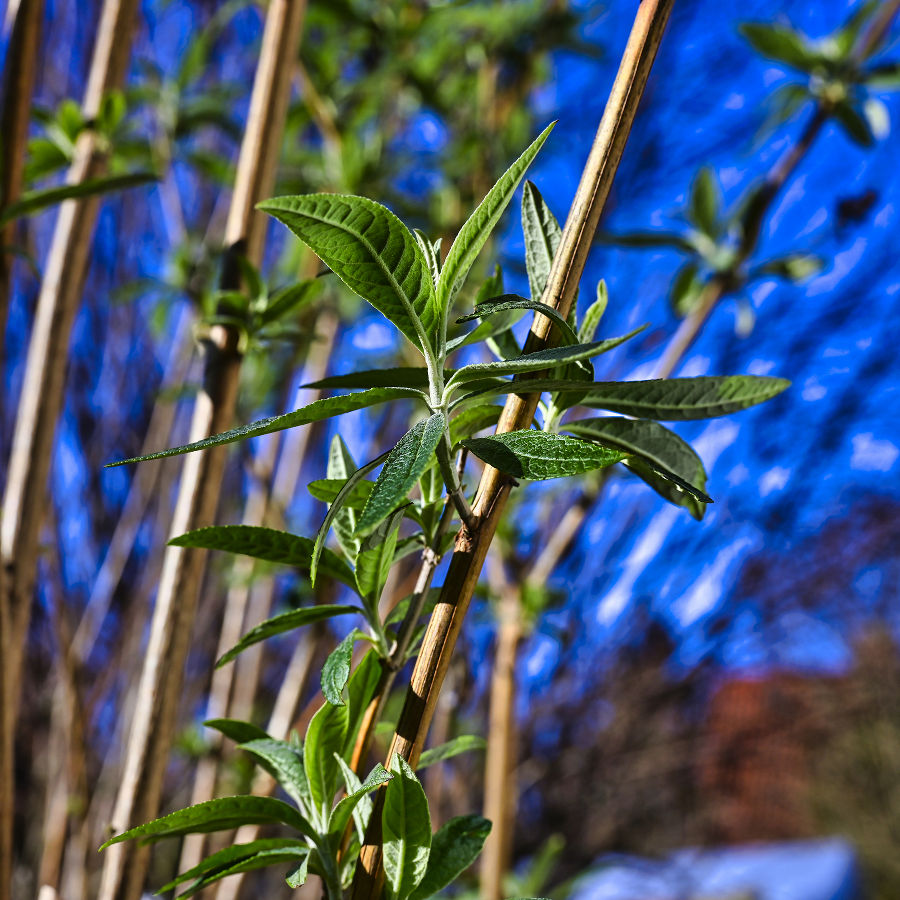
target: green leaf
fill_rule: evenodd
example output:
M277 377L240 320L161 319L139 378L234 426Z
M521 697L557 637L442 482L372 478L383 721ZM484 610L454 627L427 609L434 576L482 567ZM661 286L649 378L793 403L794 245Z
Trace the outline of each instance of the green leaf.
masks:
M638 457L634 457L623 462L624 466L643 481L661 496L674 505L684 507L696 521L701 521L706 512L707 504L701 501L692 493L687 492L672 480L664 477L655 469Z
M360 548L355 561L355 572L357 588L366 606L371 620L378 621L378 604L394 560L399 526L405 511L401 508L391 513L381 522L360 542Z
M325 500L329 505L329 510L341 498L335 509L333 525L338 544L345 555L352 560L358 551L359 542L355 535L358 512L355 500L360 493L365 493L365 500L371 491L373 483L360 479L354 479L352 486L345 490L348 481L358 468L342 437L338 434L333 437L330 446L326 472L328 481L336 484L337 488L333 495ZM322 557L324 560L327 550L323 545Z
M332 810L328 823L328 831L329 837L340 841L353 812L362 799L370 792L381 785L391 781L394 776L390 773L379 763L374 768L366 780L351 790L348 783L348 793ZM341 757L337 755L336 762L344 775L345 783L348 777L347 772L355 777L355 773L352 772Z
M387 882L393 900L403 900L421 883L427 868L432 837L428 804L424 790L407 762L395 753L391 763L391 771L394 776L386 790L382 820L383 858Z
M355 513L351 510L343 510L343 500L351 495L356 485L372 470L389 456L390 450L366 464L349 475L342 489L329 507L324 520L317 534L310 572L311 582L315 584L319 560L324 550L324 543L331 525L335 523L336 533L339 528L345 528L355 521ZM346 533L347 544L353 548L353 556L358 546L356 537ZM351 514L339 522L338 515L344 512ZM329 476L334 471L329 467ZM353 535L356 530L354 525Z
M534 430L523 430L464 441L463 445L485 462L497 469L516 478L537 480L576 475L614 464L625 458L625 454L607 449L592 443L561 435Z
M140 172L130 174L109 176L87 180L76 184L66 184L54 187L26 192L20 200L3 208L0 212L0 226L24 216L32 215L46 208L71 199L78 199L122 190L158 180L155 174L147 172Z
M758 274L774 275L795 282L800 282L819 274L825 266L826 262L823 258L815 255L802 253L794 253L766 262L757 269Z
M373 803L364 791L352 808L351 813L359 840L363 842L366 829L373 810ZM356 794L362 787L362 783L354 771L342 758L338 757L337 761L342 774L347 795Z
M746 23L739 26L739 31L757 52L766 58L778 61L805 72L810 71L820 60L820 56L809 48L801 35L789 27L777 24L763 23Z
M288 804L274 798L243 795L210 800L175 812L131 829L106 841L100 849L128 840L137 839L143 844L152 843L167 837L177 837L192 833L207 833L235 828L245 824L286 824L307 835L308 824L298 811Z
M692 253L694 249L691 243L682 235L672 232L654 231L620 234L612 234L598 235L598 240L604 243L613 244L626 247L643 248L672 248L687 253Z
M436 413L428 419L418 423L403 437L389 453L357 525L357 534L362 535L368 534L405 499L408 493L430 463L438 443L442 439L445 423L442 413Z
M351 675L347 685L348 727L343 753L344 759L350 759L357 736L367 708L374 697L382 675L382 664L378 653L373 649L366 654Z
M320 279L309 279L294 285L287 287L275 293L270 299L260 318L262 325L267 325L285 318L290 313L295 313L302 307L313 301L321 291L322 283Z
M344 375L330 376L302 386L311 389L353 389L377 387L393 387L412 388L424 391L428 389L428 377L427 368L420 366L393 367L349 373Z
M410 896L409 900L426 900L441 891L472 865L480 853L491 828L491 821L477 815L466 815L450 819L433 835L426 873L420 883Z
M420 229L413 229L413 234L427 262L433 283L436 287L439 279L441 266L440 259L440 251L441 239L433 243Z
M585 405L640 418L674 421L701 419L727 415L771 399L791 385L785 378L736 375L732 376L702 376L690 378L660 379L643 381L594 383L583 401Z
M355 633L351 631L328 656L321 672L321 685L324 696L329 703L336 705L344 705L343 690L349 678L353 651L356 637Z
M205 858L196 866L188 870L160 888L156 893L161 894L172 890L179 885L196 878L196 882L179 896L188 897L192 896L208 885L228 875L252 870L308 857L309 847L303 842L287 838L265 838L246 843L229 846Z
M674 313L680 317L685 317L693 310L704 288L704 283L699 274L699 266L694 262L688 262L680 268L673 282L670 294L670 304Z
M456 323L460 324L478 318L485 318L511 310L531 310L549 318L558 328L564 344L573 345L578 343L578 337L562 316L552 307L539 301L530 300L514 294L506 294L494 298L476 307L473 313L458 318Z
M693 449L675 433L654 421L616 417L604 417L566 423L563 428L575 435L640 458L660 475L671 481L704 503L714 502L705 492L706 474L702 461Z
M366 198L336 194L313 194L278 198L259 204L258 208L272 215L284 224L316 253L349 288L369 302L401 331L416 346L428 355L431 349L431 339L438 322L434 288L429 265L414 237L400 220L385 207Z
M486 742L482 737L475 735L461 735L449 741L422 752L417 767L419 771L429 766L472 750L483 750L486 746Z
M452 418L450 424L450 435L451 445L455 448L460 441L473 435L477 432L489 427L495 426L499 420L503 407L495 405L483 405L464 410Z
M223 655L216 663L217 668L225 665L250 646L274 636L306 625L340 615L355 614L362 615L364 611L360 607L345 605L319 605L289 610L264 621L252 629L232 648Z
M569 363L594 357L615 348L644 330L647 326L645 325L621 337L585 344L551 348L520 356L513 359L474 364L462 367L447 382L448 387L497 376L547 370ZM521 390L527 383L519 385Z
M272 739L270 735L262 729L248 722L234 719L220 718L204 721L205 726L217 730L225 736L239 744L255 740L261 740Z
M445 351L449 354L459 347L485 341L494 354L502 358L506 355L516 355L520 352L510 329L523 315L518 311L511 311L510 313L492 317L488 320L482 322L471 331L447 342ZM496 264L494 274L483 282L476 295L474 306L480 306L493 298L503 294L503 279L501 267ZM445 380L452 375L452 371L445 371ZM515 347L510 354L504 352Z
M319 479L309 483L306 488L313 497L327 504L333 503L344 486L347 476L331 478ZM361 481L355 484L349 494L344 498L343 506L346 511L361 511L365 505L375 482Z
M374 388L356 393L320 399L298 410L282 415L267 418L192 443L143 456L117 461L106 465L112 467L142 461L165 458L264 435L326 419L393 400L409 397L420 398L420 392L406 388Z
M330 810L333 797L337 787L340 769L333 755L343 750L348 724L349 714L347 705L336 705L326 702L316 713L310 722L307 732L304 750L304 764L313 800L319 810L323 811Z
M462 227L449 251L444 263L437 288L436 305L442 317L446 316L452 302L465 280L478 254L509 203L519 183L555 124L551 123L499 179Z
M716 182L710 168L702 167L695 178L692 187L689 211L689 219L697 228L710 237L716 239L718 232L717 221L721 200Z
M292 868L285 878L286 883L290 888L295 889L305 884L308 874L310 853L307 853L303 858L299 864Z
M270 562L293 566L308 571L311 567L314 542L307 538L261 526L233 525L229 526L212 526L194 530L169 541L171 546L203 548L242 554ZM351 587L355 587L354 575L347 563L327 548L323 553L319 563L321 572Z
M895 62L876 65L868 68L864 74L864 82L868 90L876 93L900 90L900 62Z
M608 305L608 292L605 280L599 280L597 287L597 296L595 302L588 308L578 329L577 337L579 343L589 343L593 341L596 331Z
M544 201L536 186L531 181L526 181L523 189L522 206L522 224L525 246L526 267L528 275L531 298L536 301L540 301L545 291L554 257L560 242L562 232L557 220Z
M860 146L869 147L874 144L875 138L864 115L859 111L848 101L844 101L832 107L832 114L842 127L849 138Z
M301 809L308 808L311 798L309 786L303 765L303 753L286 741L266 738L253 740L239 744L239 748L252 755L258 762L282 787Z

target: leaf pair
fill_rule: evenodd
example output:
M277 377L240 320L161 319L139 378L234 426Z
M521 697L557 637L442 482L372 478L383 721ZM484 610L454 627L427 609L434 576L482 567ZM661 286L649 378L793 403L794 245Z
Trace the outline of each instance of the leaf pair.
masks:
M348 287L373 305L429 358L443 358L447 312L480 251L501 216L521 178L550 132L550 125L497 182L459 232L440 270L433 244L418 238L386 207L362 197L336 194L318 194L277 198L258 205L260 209L273 215L314 251Z

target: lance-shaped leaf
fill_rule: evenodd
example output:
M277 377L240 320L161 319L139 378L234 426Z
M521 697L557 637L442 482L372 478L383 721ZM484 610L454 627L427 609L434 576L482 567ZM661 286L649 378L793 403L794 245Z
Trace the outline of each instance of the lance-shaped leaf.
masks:
M307 485L307 489L312 496L327 504L333 503L344 486L348 475L315 480ZM365 505L375 482L361 481L355 484L343 501L344 510L361 511Z
M591 305L586 312L578 330L577 336L580 343L587 343L593 341L596 331L608 305L608 292L605 280L598 281L596 300Z
M335 705L327 702L313 716L308 727L304 749L304 764L312 797L317 809L325 816L322 821L327 821L326 810L330 810L333 797L337 787L340 770L335 758L335 753L340 754L344 745L349 717L347 705Z
M375 767L365 781L352 789L348 786L348 794L334 808L330 815L328 823L328 833L331 838L341 839L353 812L362 799L370 792L381 785L390 781L394 776L390 773L379 763ZM341 770L346 783L348 777L345 768L355 777L355 773L352 772L340 756L336 756L336 763Z
M285 318L289 314L296 314L300 308L309 304L317 297L323 287L320 279L309 279L285 288L275 293L260 316L260 320L263 325L267 325Z
M326 498L321 497L330 507L341 497L333 522L333 528L339 545L345 556L352 560L357 552L359 543L355 535L358 511L362 506L357 507L355 500L360 493L364 493L367 498L372 486L371 482L355 479L349 492L342 492L348 480L357 471L357 464L340 434L336 434L331 441L326 473L328 482L336 484L336 489L332 495ZM308 489L316 497L311 484ZM322 560L326 554L326 548L323 547Z
M364 841L364 836L373 808L373 803L364 791L352 808L351 813L360 842ZM357 775L343 759L339 757L337 761L340 767L347 796L357 793L362 788L362 783Z
M694 494L687 491L672 480L663 476L639 457L633 457L622 462L626 468L642 480L662 497L674 505L685 508L693 518L699 521L703 519L708 504L698 499Z
M314 194L272 199L257 206L282 222L354 291L370 303L389 320L416 346L426 353L430 353L431 337L437 325L434 287L429 266L416 240L399 218L382 205L362 197L336 194Z
M486 742L482 737L475 735L459 735L454 739L422 752L416 770L421 770L429 766L472 750L483 750L486 746Z
M28 192L23 195L21 200L7 206L0 210L0 227L20 217L34 214L44 209L70 199L78 199L125 189L159 180L155 174L147 172L138 172L130 174L115 175L92 179L73 184L67 184Z
M701 231L708 236L715 238L718 232L718 217L721 204L721 197L711 169L704 166L699 171L692 184L689 212L690 221Z
M557 220L546 204L536 186L527 180L523 188L522 207L522 224L525 247L526 265L532 299L536 301L541 299L545 290L554 258L561 239L561 229Z
M180 896L191 897L210 884L228 875L250 871L285 862L293 862L308 856L309 848L304 842L286 838L265 838L246 843L232 845L205 858L199 863L159 889L158 894L163 894L188 881L195 880Z
M571 437L534 430L517 431L464 441L463 445L482 460L500 471L517 478L537 480L576 475L615 464L626 457L623 453Z
M176 837L194 833L207 833L236 828L245 824L285 824L309 836L314 836L302 815L290 805L274 798L248 795L242 795L211 800L174 812L168 815L131 829L106 841L100 849L128 840L137 839L143 844L150 843L169 837Z
M324 520L317 534L310 572L311 582L315 584L318 567L318 563L324 549L324 543L333 522L338 529L337 519L338 514L342 512L344 499L352 493L356 485L372 470L389 456L390 450L350 474L343 487L329 507ZM347 535L347 541L352 546L355 554L356 538L351 535ZM349 523L356 521L348 518L342 522L344 527L349 527ZM333 470L329 468L329 475Z
M550 319L558 329L564 345L573 345L579 343L578 337L562 316L553 307L541 302L525 298L515 294L506 294L491 299L477 306L473 313L457 318L457 323L463 323L478 318L484 319L511 310L529 310L540 313Z
M615 348L645 329L645 325L621 337L583 344L550 348L510 359L484 363L478 363L459 368L447 383L448 387L497 376L547 370L569 363L594 357Z
M391 387L387 388L374 388L356 393L320 399L298 410L285 414L267 418L185 445L142 456L114 462L106 466L111 467L142 461L164 458L205 449L272 433L326 419L393 400L410 397L421 399L421 392L408 388Z
M427 368L420 366L410 366L406 367L392 367L348 373L343 375L329 376L303 386L312 389L358 389L378 387L399 387L416 389L426 391L428 387L428 377Z
M339 615L356 614L362 615L364 611L360 607L345 605L320 605L289 610L264 621L252 629L232 648L223 655L216 663L217 668L225 665L250 646L274 636L294 629Z
M573 434L640 458L660 475L668 479L704 503L714 502L705 492L706 474L702 461L693 449L676 434L655 421L614 417L604 417L566 423L563 428Z
M413 229L414 236L428 264L429 270L435 287L439 279L441 266L440 259L440 254L441 238L433 243L420 229Z
M300 863L295 866L290 870L285 879L286 883L290 888L295 889L300 887L306 882L308 874L309 868L310 857L313 851L311 851L302 858Z
M783 378L737 375L733 376L702 376L690 378L658 379L643 381L594 383L582 401L585 405L636 417L672 421L680 421L709 418L731 414L773 398L788 388L791 383Z
M471 331L447 342L446 349L448 354L462 346L485 341L491 350L500 358L519 354L518 346L510 330L522 315L522 311L512 311L483 321ZM496 264L494 273L483 282L476 295L474 306L480 306L493 298L503 294L503 279L501 267ZM452 371L445 372L445 380L452 375ZM504 351L513 350L509 353Z
M321 685L323 693L327 701L335 705L343 705L344 701L342 693L349 677L356 633L351 631L328 656L321 672Z
M756 51L766 58L772 59L803 71L810 71L821 59L821 55L808 45L800 34L785 25L769 23L745 23L738 27L740 32Z
M447 255L439 279L436 299L438 310L444 315L464 282L478 254L509 203L519 183L555 124L551 123L501 177L488 193L461 229Z
M399 526L404 514L404 508L400 508L389 515L380 523L360 542L360 548L355 561L355 573L358 590L372 619L378 619L378 604L391 567L394 561Z
M402 502L430 463L444 430L445 422L442 414L436 413L428 419L418 423L403 437L389 453L357 525L357 534L364 535L369 533Z
M266 731L251 723L240 720L225 718L217 718L204 721L205 726L217 730L225 736L239 744L255 740L273 739Z
M307 779L303 764L303 753L286 741L267 738L253 740L240 744L239 748L251 754L265 771L269 773L283 788L288 795L302 808L308 808L311 796Z
M310 569L315 542L308 538L261 526L232 525L228 526L212 526L194 530L171 540L170 545L182 547L196 547L243 554L269 562L293 566L306 571ZM354 575L348 564L329 549L322 554L319 564L321 571L351 587L355 586Z
M466 815L450 819L434 834L425 875L420 883L410 896L408 900L426 900L441 891L472 865L480 853L491 828L491 821L477 815Z
M395 753L391 763L391 771L394 776L386 790L382 821L383 857L387 883L392 897L396 900L404 900L422 881L427 868L432 837L428 802L421 785L406 761Z
M454 448L462 439L473 436L477 432L492 426L496 425L502 412L502 407L495 405L481 405L464 410L450 420L450 436L451 444Z

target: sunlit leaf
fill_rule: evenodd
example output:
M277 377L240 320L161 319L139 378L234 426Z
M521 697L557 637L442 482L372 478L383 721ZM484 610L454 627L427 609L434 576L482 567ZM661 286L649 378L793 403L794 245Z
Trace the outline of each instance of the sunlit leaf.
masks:
M391 762L391 772L394 776L387 788L382 820L383 857L387 883L392 897L401 900L409 895L422 881L427 868L432 838L430 818L427 799L420 783L406 761L395 753Z
M408 900L426 900L445 888L474 863L481 851L491 829L491 821L477 815L466 815L450 819L433 835L428 863L424 877Z

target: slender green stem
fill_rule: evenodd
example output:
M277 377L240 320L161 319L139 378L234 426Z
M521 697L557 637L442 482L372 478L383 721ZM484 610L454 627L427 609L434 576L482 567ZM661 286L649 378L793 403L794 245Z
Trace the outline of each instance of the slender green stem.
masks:
M449 431L445 430L444 434L436 449L436 454L441 474L445 483L449 499L453 504L466 526L471 528L474 524L474 517L470 506L464 494L457 470L452 461Z

